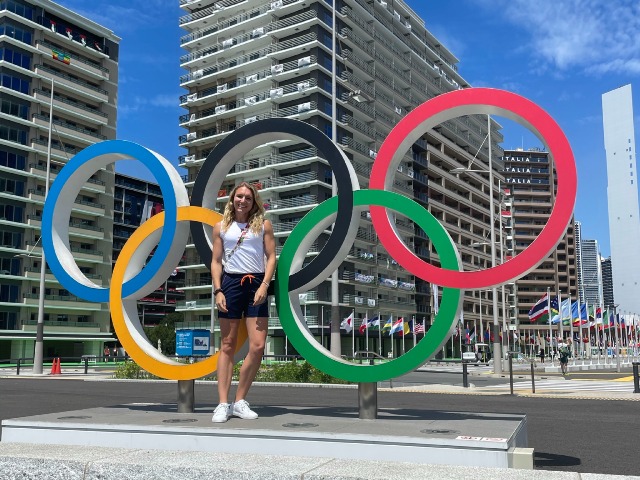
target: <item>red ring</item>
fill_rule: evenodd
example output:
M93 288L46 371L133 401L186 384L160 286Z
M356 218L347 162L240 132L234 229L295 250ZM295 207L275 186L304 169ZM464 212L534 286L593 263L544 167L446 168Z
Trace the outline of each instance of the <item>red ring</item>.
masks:
M440 95L420 105L399 122L382 144L372 168L369 189L385 189L385 183L394 181L388 175L396 170L396 164L392 165L393 156L402 148L403 154L415 140L416 131L423 134L438 124L461 115L476 114L502 115L511 118L530 129L546 142L550 155L555 162L558 184L556 201L548 221L538 237L523 251L505 263L485 270L464 272L447 270L429 264L412 253L397 235L392 227L384 207L371 207L370 212L374 227L382 244L400 265L417 277L444 287L467 289L478 289L506 283L531 271L551 253L563 236L572 216L577 192L577 178L575 162L571 148L563 132L554 120L536 104L518 95L502 90L483 88L469 88Z

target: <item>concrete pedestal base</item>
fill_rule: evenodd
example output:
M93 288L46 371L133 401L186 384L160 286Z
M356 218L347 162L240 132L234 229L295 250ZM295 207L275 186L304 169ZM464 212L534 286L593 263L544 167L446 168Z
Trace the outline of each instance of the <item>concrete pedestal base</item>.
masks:
M326 457L340 459L381 460L444 465L533 468L533 449L527 449L526 416L520 415L381 409L378 420L360 420L356 409L287 407L254 407L260 418L256 420L231 419L223 424L211 424L212 407L195 409L194 413L178 414L175 405L149 404L134 404L12 419L2 421L2 441L37 444L72 445L160 450L207 451L242 454L284 455L306 457Z

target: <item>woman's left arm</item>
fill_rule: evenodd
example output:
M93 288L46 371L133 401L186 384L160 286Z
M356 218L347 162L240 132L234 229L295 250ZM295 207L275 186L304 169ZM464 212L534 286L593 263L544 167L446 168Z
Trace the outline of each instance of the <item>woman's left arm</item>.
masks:
M263 283L258 290L254 298L254 304L259 304L266 300L267 296L267 290L275 271L276 263L276 255L275 240L272 223L268 220L264 220L264 233L263 237L264 247L264 251L266 259L264 280Z

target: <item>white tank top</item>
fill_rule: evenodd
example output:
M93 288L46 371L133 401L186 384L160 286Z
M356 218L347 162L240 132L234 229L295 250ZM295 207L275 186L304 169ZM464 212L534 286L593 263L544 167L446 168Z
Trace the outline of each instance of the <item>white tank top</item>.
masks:
M264 226L261 232L257 235L248 229L241 243L232 255L231 254L237 244L242 231L247 225L246 223L238 223L234 221L225 232L221 230L220 234L223 244L224 253L223 258L225 264L224 270L229 273L264 273L265 269L264 244L263 238L264 234Z

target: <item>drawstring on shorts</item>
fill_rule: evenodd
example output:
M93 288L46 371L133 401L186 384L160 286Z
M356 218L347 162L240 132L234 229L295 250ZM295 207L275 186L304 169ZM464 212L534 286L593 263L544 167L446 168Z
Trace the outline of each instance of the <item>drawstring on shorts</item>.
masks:
M245 275L241 278L240 283L241 287L244 283L245 279L248 279L250 284L251 284L256 277L254 275L248 274L246 275Z

